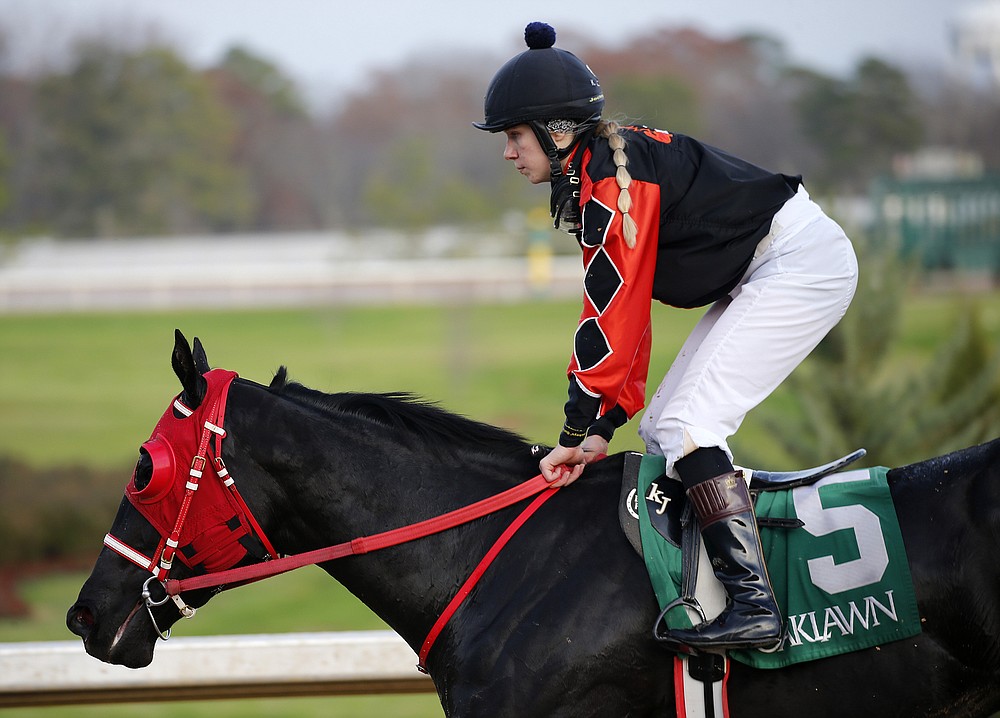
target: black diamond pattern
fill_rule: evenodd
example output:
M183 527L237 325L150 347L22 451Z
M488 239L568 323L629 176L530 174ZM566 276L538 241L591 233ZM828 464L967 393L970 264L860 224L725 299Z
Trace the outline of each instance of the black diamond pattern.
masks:
M588 266L584 282L586 294L599 313L603 313L611 302L623 283L621 276L617 269L605 250L599 249Z
M611 209L592 198L583 208L582 221L583 226L581 243L585 246L592 247L603 245L614 213Z
M575 334L575 354L578 367L584 371L595 367L611 354L611 349L605 336L596 318L590 318L580 324Z

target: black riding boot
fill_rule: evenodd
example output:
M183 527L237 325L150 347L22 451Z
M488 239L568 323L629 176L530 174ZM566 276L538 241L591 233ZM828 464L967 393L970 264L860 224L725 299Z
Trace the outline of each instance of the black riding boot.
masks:
M728 596L727 606L716 619L691 628L668 631L666 641L697 649L730 648L768 648L778 646L782 637L783 625L764 562L755 515L746 484L740 472L736 472L723 451L715 447L698 449L677 462L676 467L698 519L704 544L715 574L723 585Z

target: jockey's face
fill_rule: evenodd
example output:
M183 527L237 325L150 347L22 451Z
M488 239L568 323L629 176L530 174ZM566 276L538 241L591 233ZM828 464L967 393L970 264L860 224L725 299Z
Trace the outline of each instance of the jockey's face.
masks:
M533 130L526 124L520 124L504 130L507 139L504 150L504 159L513 161L515 168L533 184L537 184L549 181L551 177L551 171L549 160L541 146Z

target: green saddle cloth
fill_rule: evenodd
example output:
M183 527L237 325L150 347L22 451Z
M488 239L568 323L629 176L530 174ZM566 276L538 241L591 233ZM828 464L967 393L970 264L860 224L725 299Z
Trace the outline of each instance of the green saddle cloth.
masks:
M757 668L777 668L879 645L917 635L921 629L908 563L886 477L888 469L882 467L841 472L824 478L814 484L790 490L761 492L755 505L758 517L798 519L805 523L802 528L761 528L761 539L775 595L785 621L785 642L776 651L744 650L730 652L731 658ZM641 543L649 574L661 609L679 598L681 587L682 551L650 525L647 501L638 500ZM665 482L663 457L647 455L642 460L638 480L638 497L650 496L651 484ZM668 611L667 625L672 628L691 626L684 609Z

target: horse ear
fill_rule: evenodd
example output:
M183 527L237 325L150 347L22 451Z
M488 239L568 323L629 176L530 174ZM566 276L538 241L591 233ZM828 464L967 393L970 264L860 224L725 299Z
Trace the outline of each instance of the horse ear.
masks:
M207 355L203 346L199 338L195 337L193 341L193 349L192 354L195 367L199 374L203 374L210 371L211 367L207 359Z
M278 390L283 389L287 382L287 368L283 365L281 365L270 383L269 388Z
M204 397L207 387L207 382L198 370L195 360L188 342L180 330L175 330L175 343L172 355L172 366L175 373L182 385L184 392L184 403L191 409L197 408Z

